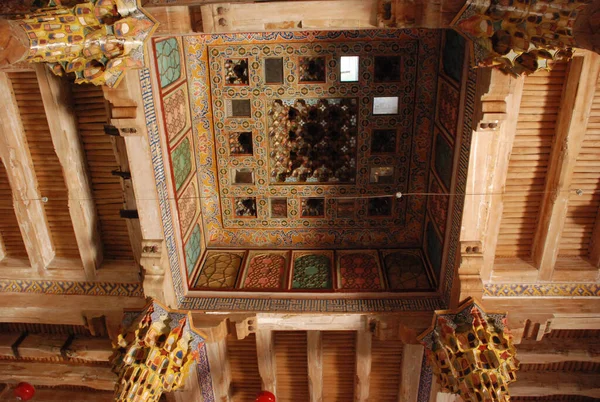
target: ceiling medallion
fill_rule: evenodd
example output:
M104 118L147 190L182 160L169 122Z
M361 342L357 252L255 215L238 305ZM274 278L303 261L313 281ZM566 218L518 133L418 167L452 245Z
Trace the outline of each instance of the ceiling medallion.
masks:
M506 324L506 314L487 313L472 299L468 298L455 310L435 312L432 326L419 337L426 349L427 357L434 373L444 391L460 395L467 402L492 401L509 402L508 384L515 381L519 363L515 357L516 351L511 334Z

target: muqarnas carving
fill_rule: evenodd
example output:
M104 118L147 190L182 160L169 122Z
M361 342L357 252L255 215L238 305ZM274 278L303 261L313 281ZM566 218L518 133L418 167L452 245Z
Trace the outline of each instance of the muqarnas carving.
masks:
M301 217L320 217L324 216L325 203L323 198L308 198L302 199L301 206L302 204L301 213Z
M253 155L253 151L252 132L233 132L235 133L230 133L229 140L230 154L235 155Z
M371 141L371 153L394 153L396 150L396 130L392 129L378 129L373 131Z
M238 217L256 217L256 199L253 197L249 197L247 198L235 198L235 215Z
M243 59L227 59L224 64L225 80L227 85L249 85L248 63L247 59Z
M299 61L299 70L300 82L326 82L326 61L325 57L301 57Z
M341 182L350 183L355 181L356 169L357 102L354 98L334 98L330 99L299 99L294 102L278 99L273 101L268 113L271 179L274 182L296 183L301 182Z
M393 197L377 197L369 199L368 204L368 212L369 216L387 216L391 215L392 211Z

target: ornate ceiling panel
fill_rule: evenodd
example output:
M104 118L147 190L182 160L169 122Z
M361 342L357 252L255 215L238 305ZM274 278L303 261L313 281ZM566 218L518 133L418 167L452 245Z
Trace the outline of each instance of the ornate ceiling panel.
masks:
M433 31L407 31L397 32L359 31L185 37L184 42L190 80L190 92L197 144L196 149L203 197L201 201L208 247L279 247L300 248L417 247L421 245L425 212L424 197L395 197L396 192L425 192L429 170L437 77L439 34Z

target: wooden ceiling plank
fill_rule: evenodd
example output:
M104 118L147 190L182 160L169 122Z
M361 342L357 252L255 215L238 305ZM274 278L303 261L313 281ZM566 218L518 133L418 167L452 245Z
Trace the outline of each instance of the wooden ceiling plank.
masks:
M310 402L323 402L323 352L321 331L307 331L307 352L308 374L309 390Z
M417 402L422 362L423 361L424 347L419 344L408 344L404 346L404 350L402 356L402 366L400 384L400 389L398 399L399 402Z
M585 136L595 88L590 82L596 82L600 68L600 56L590 52L586 52L581 56L575 56L571 62L562 97L560 111L557 120L555 137L550 157L545 189L546 195L543 199L532 250L533 261L538 269L538 280L551 281L559 250L559 246L568 208L569 192L573 172L582 143Z
M600 207L595 220L594 228L591 236L591 240L589 246L589 255L590 263L594 266L600 268Z
M0 381L8 383L23 382L27 382L35 386L83 386L95 389L102 390L113 391L117 378L116 374L111 371L111 367L107 366L73 365L75 364L22 361L0 360Z
M19 111L13 90L9 79L5 73L0 73L0 156L5 166L7 175L12 191L14 208L23 240L31 265L42 274L55 256L55 250L48 222L41 198L36 174L33 166L33 162L29 149L26 135L19 117Z
M356 366L355 387L354 398L355 402L368 402L370 391L370 380L372 357L372 333L367 330L362 330L357 332L356 339Z
M0 234L0 261L2 261L6 256L6 252L5 243L2 234Z
M261 377L263 390L272 392L273 394L277 395L276 388L276 366L273 339L273 331L259 328L255 333L256 341L257 358L259 371Z
M77 118L71 108L70 91L66 82L49 71L45 65L37 64L35 69L55 151L61 165L68 196L69 211L84 271L88 280L93 280L103 260L103 246L99 229L99 222L92 192L85 151L82 146L79 134Z
M517 357L521 364L547 364L564 362L569 361L576 361L600 363L600 343L595 339L547 339L543 338L541 342L529 342L519 344L517 348Z
M600 398L600 374L596 373L582 372L533 371L527 371L517 373L517 381L509 385L509 389L511 397L567 395L584 396L594 398Z

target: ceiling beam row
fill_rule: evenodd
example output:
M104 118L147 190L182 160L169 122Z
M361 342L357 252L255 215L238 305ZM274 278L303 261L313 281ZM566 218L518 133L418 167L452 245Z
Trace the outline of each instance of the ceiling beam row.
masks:
M13 205L27 253L32 267L41 273L46 269L55 256L55 249L42 201L42 196L39 191L37 179L25 132L19 117L20 115L10 80L5 73L0 72L0 156L4 164L13 195Z
M551 280L558 255L561 236L565 221L569 204L570 187L574 169L585 135L595 90L595 85L600 69L600 55L586 51L583 55L575 56L570 63L566 82L564 87L549 164L542 203L533 245L532 255L534 263L538 270L538 280L546 281Z
M36 64L35 69L55 151L60 162L67 189L69 211L86 278L90 281L94 279L103 259L103 248L100 235L98 218L91 187L91 181L88 174L88 166L85 153L79 135L76 116L70 106L70 90L65 81L52 73L43 64Z

